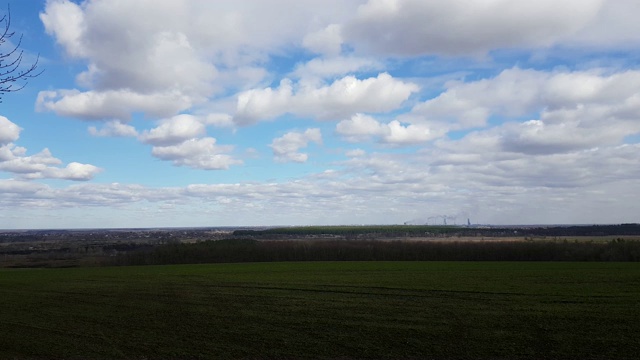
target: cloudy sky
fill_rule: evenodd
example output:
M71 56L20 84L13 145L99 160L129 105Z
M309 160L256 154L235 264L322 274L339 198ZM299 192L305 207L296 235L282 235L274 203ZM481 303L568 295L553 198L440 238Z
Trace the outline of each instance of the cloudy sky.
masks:
M616 223L640 221L640 27L640 3L636 0L308 0L234 1L162 0L15 0L11 2L11 28L17 34L0 46L6 54L22 33L25 65L38 59L44 73L19 92L4 95L0 104L0 228L51 228L422 223L447 223L521 224ZM6 13L8 1L2 0L0 10Z

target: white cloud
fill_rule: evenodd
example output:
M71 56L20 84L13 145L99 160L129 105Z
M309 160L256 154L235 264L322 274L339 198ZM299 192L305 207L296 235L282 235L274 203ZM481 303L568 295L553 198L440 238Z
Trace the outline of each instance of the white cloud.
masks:
M360 149L355 149L345 152L345 154L348 157L361 157L367 154L366 153L364 150Z
M636 90L640 87L640 72L631 70L617 73L608 73L593 71L559 72L547 72L514 68L505 70L495 77L466 83L458 81L449 83L446 90L436 97L415 106L411 113L398 117L401 121L430 127L432 132L444 134L445 131L485 127L489 118L506 119L530 117L523 122L507 125L503 128L496 128L489 132L500 138L502 146L521 151L549 152L620 143L626 137L640 132L640 98Z
M305 35L328 25L330 21L344 19L358 4L339 1L307 1L303 7L293 0L280 0L270 3L225 1L207 2L178 1L160 2L147 0L131 1L85 0L78 4L68 0L49 0L40 16L46 30L70 57L86 62L86 70L77 75L77 83L90 90L55 90L42 93L39 100L40 108L66 116L91 119L110 119L128 120L130 112L141 112L154 117L169 117L204 102L216 93L227 91L224 86L246 89L265 78L267 72L260 66L268 60L268 56L286 46L301 45Z
M176 29L171 29L168 24L175 19L169 11L178 11L183 5L157 4L138 2L126 4L97 0L85 2L80 6L66 0L50 0L40 16L47 32L56 38L70 56L88 60L87 70L77 76L78 84L94 89L87 91L69 90L42 91L38 98L38 109L52 111L60 115L89 119L113 119L126 120L130 118L130 113L139 111L154 116L170 116L204 100L212 92L212 83L216 75L215 66L203 59L185 34ZM149 21L131 22L143 12Z
M360 80L352 76L347 76L334 82L330 85L321 87L303 87L295 89L290 80L283 80L278 88L255 89L239 94L236 113L233 120L240 125L247 125L262 120L271 119L289 112L299 116L308 116L323 120L331 120L347 117L359 112L387 112L398 108L413 93L419 91L417 85L395 79L387 73L381 73L377 77Z
M124 124L116 120L107 122L103 127L99 129L93 126L88 128L88 132L93 136L100 137L137 137L138 133L134 127L130 125Z
M168 89L197 100L210 94L212 90L212 81L216 78L217 72L214 66L199 58L184 34L164 31L154 34L148 40L150 44L127 54L118 54L116 59L115 54L106 54L87 71L79 75L82 79L82 83L94 86L98 89L129 89L137 93L143 94L156 93ZM141 43L135 46L143 46ZM135 63L141 61L145 63Z
M27 194L33 196L37 194L40 191L47 188L48 186L29 181L18 180L12 179L0 179L0 194L3 194L3 196L19 196L23 194Z
M264 86L265 82L270 81L272 75L268 70L261 66L253 65L247 65L234 68L221 68L218 76L213 84L215 93L235 92L247 90L259 86Z
M82 35L86 28L85 20L83 10L80 6L70 1L58 0L47 0L46 5L46 12L40 14L40 18L44 25L47 33L54 36L59 44L64 47L69 55L76 57L80 57L85 56L86 52L82 43Z
M0 115L0 145L8 144L18 139L21 131L20 127L15 124L5 117Z
M48 186L24 181L0 180L0 201L13 209L19 207L55 209L57 214L67 214L65 209L82 209L88 225L96 226L101 209L118 208L116 219L127 226L134 226L130 218L135 214L135 223L147 226L176 224L176 216L190 226L202 226L203 213L208 220L213 216L220 224L231 225L293 223L297 224L366 223L401 223L408 220L436 215L465 214L458 224L470 217L473 223L513 224L528 221L534 223L617 222L633 222L640 197L637 191L640 165L638 155L639 145L614 146L563 154L535 154L523 156L487 152L462 140L451 143L449 147L438 146L419 154L369 154L358 151L336 171L318 173L282 182L236 182L216 184L194 184L182 187L165 187L155 188L132 184L81 184L55 189ZM175 211L162 215L152 210L164 204L176 205ZM148 210L138 210L142 204L153 204ZM467 157L469 161L457 161L454 156Z
M152 155L162 160L170 161L177 166L183 166L205 170L218 170L227 169L232 165L238 165L244 163L228 154L235 147L227 145L222 146L216 144L217 140L211 137L206 137L206 125L228 127L233 126L230 115L219 113L213 113L199 116L186 114L177 115L167 119L160 120L155 128L143 132L137 137L141 142L152 145Z
M514 68L502 71L497 77L489 79L483 79L466 83L461 81L451 81L446 84L446 90L436 97L414 107L413 114L423 117L424 122L443 122L455 129L484 126L490 114L498 114L508 116L515 116L522 115L540 108L542 104L542 92L549 79L550 73Z
M238 95L237 106L237 110L234 118L234 122L241 125L249 125L263 119L270 119L278 116L286 112L290 101L293 97L293 87L290 80L285 79L280 82L279 88L275 89L270 88L249 90Z
M93 165L73 162L63 168L57 167L63 163L60 159L54 157L48 148L30 156L26 155L28 149L16 145L12 142L18 140L21 130L16 124L12 122L4 116L0 116L0 171L8 172L21 179L37 179L48 178L85 181L91 179L98 173L103 170Z
M628 48L635 48L640 42L640 25L637 19L637 14L640 13L640 3L634 0L608 0L603 2L602 6L596 17L586 26L568 40L569 44L591 47L596 47L609 48L613 47Z
M356 114L349 119L340 121L336 126L336 133L343 137L346 141L355 142L366 141L376 136L382 136L386 134L385 126L372 117L362 114Z
M337 24L331 24L321 30L307 34L303 40L303 46L308 49L317 53L334 56L340 54L342 45L341 26Z
M602 5L603 0L568 0L564 1L544 0L533 2L502 0L486 2L471 2L462 0L442 1L428 0L370 0L360 7L354 18L343 25L341 33L346 43L352 44L358 51L382 54L404 55L439 54L453 55L482 54L494 49L503 48L548 46L566 39L588 25L596 16Z
M536 154L545 154L560 153L583 149L589 149L597 146L617 144L628 134L622 126L606 126L596 128L582 127L579 122L566 122L558 124L547 124L541 120L531 120L523 123L513 124L506 124L501 129L499 145L506 151Z
M164 146L154 146L152 150L152 155L160 159L170 161L177 166L185 166L198 169L213 170L227 169L232 165L242 164L242 161L238 160L227 154L234 147L216 145L216 139L208 137L203 138L187 140L176 145Z
M198 137L205 133L205 125L192 115L182 114L171 118L162 120L159 122L159 126L148 131L144 131L139 137L142 142L158 146L166 146L181 143L187 140Z
M98 173L103 170L93 165L73 162L62 168L47 168L43 173L43 177L78 181L85 181L90 180Z
M46 148L40 152L30 156L24 156L26 149L11 145L7 146L3 146L3 160L0 164L0 170L6 171L19 174L35 174L34 177L40 177L40 173L50 165L56 165L61 164L60 160L52 156L50 151Z
M339 122L336 126L336 133L341 136L346 140L352 142L358 142L369 141L376 137L378 142L398 146L412 145L427 142L443 134L434 134L427 126L410 124L404 125L397 120L393 120L387 124L383 124L369 116L361 114L356 114L352 118Z
M144 94L133 92L127 89L120 90L98 91L81 92L76 90L41 91L38 95L36 106L38 111L52 111L59 115L91 120L109 120L116 119L122 121L130 120L132 112L142 112L155 117L166 117L171 116L182 110L192 107L192 99L178 92L164 92L149 94Z
M294 0L280 0L270 3L226 1L207 2L175 1L170 2L86 0L79 3L68 0L49 0L40 16L46 30L69 56L86 63L86 69L77 76L77 83L88 90L71 89L43 91L38 98L38 109L83 119L128 120L132 112L141 112L153 118L170 117L212 101L215 95L254 88L270 78L265 68L271 55L280 55L288 49L303 47L328 57L313 59L296 69L294 75L300 77L325 77L338 76L364 70L382 70L380 62L358 57L366 53L381 54L385 57L432 54L476 54L504 48L528 48L561 44L582 44L603 46L640 38L634 15L639 5L630 0L609 1L599 0L540 1L528 3L500 0L490 2L398 0L342 1L306 1L304 7ZM317 118L346 118L357 112L388 111L331 102L320 104L323 99L313 99L325 87L311 88L285 83L278 89L249 90L240 94L235 123L246 125L262 119L257 110L265 108L267 117L277 116L293 108L295 114ZM303 111L304 103L297 105L286 101L269 106L263 106L263 100L279 100L279 94L301 102L307 90L313 110ZM341 57L343 47L351 53L356 55ZM335 113L325 111L337 106Z
M25 155L27 149L11 144L0 146L0 171L5 171L11 173L18 178L29 179L41 179L45 178L84 181L90 180L97 174L103 170L93 165L73 162L62 168L56 166L62 164L62 161L52 156L51 152L46 148L40 152L30 156Z
M311 129L307 129L304 133L292 131L287 133L281 137L274 139L270 146L272 148L275 160L279 162L291 162L303 163L308 160L308 154L299 152L300 149L307 147L310 142L321 144L322 142L322 137L320 129L316 128Z
M77 89L40 91L36 107L66 117L106 122L88 129L93 136L134 136L148 144L154 158L195 169L223 169L242 164L227 141L238 141L239 153L250 162L240 181L155 188L133 184L81 184L51 187L36 181L49 178L88 180L101 171L95 166L58 159L47 149L33 155L17 144L21 128L0 116L0 170L12 180L0 180L0 227L18 208L25 221L39 209L59 219L55 226L91 226L72 221L99 222L106 212L122 226L192 225L216 219L217 224L350 223L401 222L435 215L468 213L474 222L604 222L637 221L639 196L640 72L622 69L634 66L632 52L640 42L639 2L632 0L539 1L329 0L219 1L176 1L49 0L41 17L46 30L73 62L69 69L83 67L75 77ZM263 143L255 142L254 131L236 127L285 116L282 123L336 120L335 135L351 142L373 142L372 148L348 150L351 146L327 149L325 156L331 168L305 166L307 176L286 175L287 181L258 182L250 173L251 166L275 172L258 161L255 149L270 144L276 162L307 162L313 143L335 144L320 129L284 132L278 127L259 125ZM133 113L156 122L153 129L139 132L128 123ZM208 136L209 127L226 128L216 139ZM420 150L389 151L391 147L420 145ZM511 65L532 66L539 70L522 69ZM614 47L629 53L606 51Z
M223 113L210 113L200 119L206 125L208 125L223 128L227 128L234 127L233 119L231 115Z
M305 79L328 78L335 76L341 76L347 74L352 74L357 72L366 71L379 70L385 68L381 62L371 58L365 58L350 56L343 57L338 55L338 57L322 58L315 58L303 64L297 65L293 73L297 77Z
M501 147L499 137L497 146L482 147L482 143L473 138L465 138L455 141L438 143L438 151L428 153L435 160L431 164L431 172L445 174L454 172L458 174L464 174L478 186L487 186L494 187L493 191L502 188L515 187L532 189L538 187L561 188L576 190L588 186L594 186L617 181L637 179L639 174L635 167L638 160L634 158L633 152L639 149L639 144L580 148L574 147L561 152L555 151L532 151L515 153L510 149Z
M433 139L435 136L428 127L420 125L404 125L396 120L392 120L387 126L388 130L387 134L383 138L383 142L390 144L403 145L408 145L422 143Z
M102 90L111 89L127 89L139 93L154 93L161 89L173 89L185 94L206 93L210 82L215 75L215 67L200 58L192 46L188 37L175 26L176 15L185 10L183 2L157 4L146 1L140 1L132 3L122 3L98 0L88 1L79 6L65 0L48 1L44 12L40 16L48 33L53 35L70 55L90 60L89 70L81 75L84 83L91 84ZM143 13L147 21L139 22L139 15ZM70 22L67 17L69 13L73 15Z

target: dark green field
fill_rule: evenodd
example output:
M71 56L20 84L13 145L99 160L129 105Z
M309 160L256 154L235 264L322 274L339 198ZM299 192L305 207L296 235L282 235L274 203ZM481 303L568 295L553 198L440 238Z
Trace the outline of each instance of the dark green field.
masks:
M204 358L344 358L531 359L638 359L640 355L640 268L637 263L447 262L343 262L319 263L307 262L55 269L0 270L0 359L105 358L139 359Z

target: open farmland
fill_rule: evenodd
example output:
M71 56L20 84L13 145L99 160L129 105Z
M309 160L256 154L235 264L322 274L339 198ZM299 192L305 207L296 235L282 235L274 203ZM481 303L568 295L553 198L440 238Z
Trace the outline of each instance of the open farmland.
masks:
M637 263L460 262L291 262L287 263L261 263L50 269L2 269L0 276L0 358L126 358L130 359L177 358L343 358L545 359L637 359L640 352L640 267Z

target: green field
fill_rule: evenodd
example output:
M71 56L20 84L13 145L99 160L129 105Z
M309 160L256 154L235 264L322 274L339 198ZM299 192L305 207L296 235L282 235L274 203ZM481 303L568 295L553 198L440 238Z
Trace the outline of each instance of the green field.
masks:
M309 262L305 263L266 263L57 269L0 269L0 359L47 358L120 358L124 359L187 358L425 358L450 359L637 359L640 355L640 268L637 263L449 262Z

